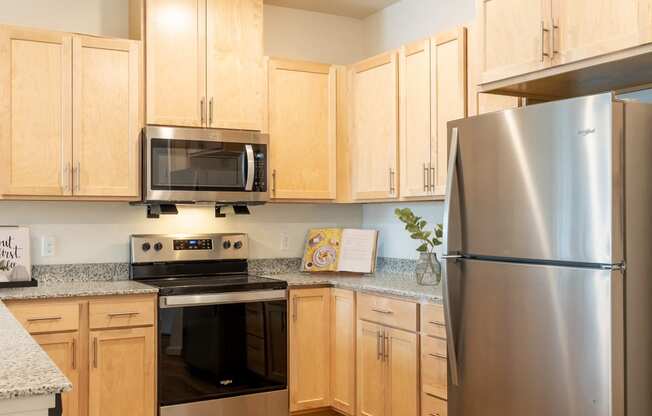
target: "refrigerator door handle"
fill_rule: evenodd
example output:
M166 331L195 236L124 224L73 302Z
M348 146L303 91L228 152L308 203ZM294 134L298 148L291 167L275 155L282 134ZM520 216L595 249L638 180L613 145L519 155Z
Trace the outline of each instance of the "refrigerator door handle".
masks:
M448 354L452 385L459 386L459 375L455 337L455 322L453 322L451 306L451 300L447 269L447 265L448 259L461 258L461 256L454 254L449 254L448 250L448 246L450 223L451 198L453 190L453 182L457 172L457 165L459 141L459 132L457 127L452 129L451 143L446 184L446 196L444 205L442 250L444 260L441 265L443 291L444 295L444 312L446 323Z

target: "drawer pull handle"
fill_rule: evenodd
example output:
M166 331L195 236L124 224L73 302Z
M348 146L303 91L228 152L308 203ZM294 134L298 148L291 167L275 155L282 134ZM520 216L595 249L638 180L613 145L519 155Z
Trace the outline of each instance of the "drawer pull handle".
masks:
M426 395L432 398L438 399L441 400L443 399L431 393L425 392Z
M29 322L33 322L52 321L56 321L64 319L60 316L52 316L50 317L46 317L32 318L28 318L27 321Z
M430 413L430 416L440 416L440 414L438 413Z
M128 317L135 316L140 314L140 312L122 312L120 313L109 313L108 316L109 318L124 317Z
M98 354L97 348L98 350L97 343L97 337L94 337L93 340L93 368L97 368Z
M371 310L378 313L390 315L393 314L393 311L384 309L371 308L373 309Z
M429 353L428 355L435 358L443 359L447 359L447 356L442 354L436 353Z
M429 321L429 325L430 324L443 327L445 326L445 323L444 322L436 321Z
M72 369L76 369L77 367L76 361L77 363L76 354L77 356L76 349L77 351L76 344L76 338L73 338L72 341Z

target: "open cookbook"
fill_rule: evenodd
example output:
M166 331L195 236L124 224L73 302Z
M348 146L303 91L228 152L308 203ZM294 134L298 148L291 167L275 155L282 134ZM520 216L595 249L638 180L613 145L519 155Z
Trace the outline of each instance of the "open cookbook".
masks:
M336 272L371 273L375 271L378 235L378 231L370 229L328 228L311 229L308 233L302 264L302 270L310 272Z

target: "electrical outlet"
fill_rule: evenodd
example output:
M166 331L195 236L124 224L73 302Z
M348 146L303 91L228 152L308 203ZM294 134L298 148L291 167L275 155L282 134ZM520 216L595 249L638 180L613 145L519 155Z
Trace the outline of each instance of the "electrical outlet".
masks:
M56 243L55 237L51 236L43 236L41 239L41 256L44 257L49 257L54 256L55 253Z
M289 237L287 233L285 232L281 232L280 237L280 249L283 251L287 251L289 248Z

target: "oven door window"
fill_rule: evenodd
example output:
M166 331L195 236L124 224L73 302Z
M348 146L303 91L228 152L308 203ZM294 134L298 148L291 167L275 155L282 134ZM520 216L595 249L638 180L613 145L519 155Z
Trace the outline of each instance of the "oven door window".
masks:
M159 309L159 391L160 405L164 406L283 389L287 387L287 354L286 301L266 302Z
M156 190L221 191L241 191L245 188L247 169L245 145L236 143L229 143L206 141L178 140L151 139L151 189Z

